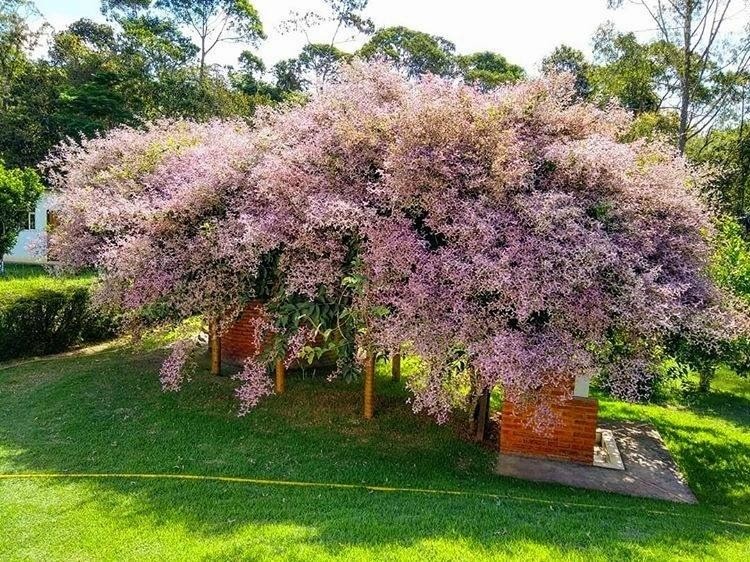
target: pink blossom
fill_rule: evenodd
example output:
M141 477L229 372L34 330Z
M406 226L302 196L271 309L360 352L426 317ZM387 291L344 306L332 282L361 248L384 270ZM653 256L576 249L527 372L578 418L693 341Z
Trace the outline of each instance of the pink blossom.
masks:
M703 177L671 148L657 142L620 142L629 118L623 110L575 102L570 77L535 80L487 92L433 77L408 82L383 65L355 64L342 72L339 81L305 105L258 112L252 128L237 122L155 122L144 131L122 128L102 137L62 146L49 163L59 196L61 224L51 239L51 250L67 267L97 266L103 275L98 301L123 313L134 327L178 322L197 313L221 319L224 329L257 293L269 263L276 264L272 282L276 293L311 299L323 292L363 322L355 343L384 352L405 344L420 357L425 368L411 383L414 407L444 420L461 402L467 375L473 379L475 392L501 384L508 392L532 397L546 386L568 383L579 373L606 373L613 393L632 399L642 397L649 376L647 360L655 345L677 332L701 342L728 336L731 325L744 325L707 276L712 216L698 194ZM271 391L263 364L246 363L238 392L243 413ZM455 373L455 354L463 354L466 373ZM354 290L343 281L353 274L365 281ZM298 351L305 337L299 333L288 345Z
M190 353L194 347L194 342L188 338L174 343L170 354L161 366L159 377L164 391L179 391L186 377L185 369Z

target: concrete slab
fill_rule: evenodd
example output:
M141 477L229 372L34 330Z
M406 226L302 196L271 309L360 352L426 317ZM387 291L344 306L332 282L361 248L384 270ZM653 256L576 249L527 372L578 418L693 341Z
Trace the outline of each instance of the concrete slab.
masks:
M513 455L500 454L496 470L498 474L529 480L554 483L583 488L684 503L697 503L697 500L689 488L656 429L647 424L627 422L600 424L612 431L620 451L625 470L613 470L592 465L586 465Z

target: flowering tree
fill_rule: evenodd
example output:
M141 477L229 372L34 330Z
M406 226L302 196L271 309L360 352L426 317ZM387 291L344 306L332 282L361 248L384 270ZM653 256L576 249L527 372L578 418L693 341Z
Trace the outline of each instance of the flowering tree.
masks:
M577 374L601 372L614 394L638 399L648 377L647 356L665 338L679 331L696 341L712 341L735 322L705 271L710 254L711 220L695 191L701 179L673 150L659 143L617 141L630 120L624 112L576 102L571 78L560 76L486 92L433 77L411 83L381 65L354 65L332 86L304 106L264 112L251 127L238 123L156 123L143 132L123 128L104 137L64 146L49 162L60 196L61 224L50 242L60 261L71 266L94 265L102 270L101 304L125 310L133 328L203 314L230 321L246 300L266 290L273 300L336 303L344 340L372 353L407 348L421 358L421 372L409 379L414 408L443 420L467 395L501 384L507 393L533 397L547 386L565 384ZM272 390L261 359L251 358L240 375L243 412ZM178 388L186 349L178 346L162 371L165 387ZM296 328L282 334L293 355L305 341ZM268 308L268 329L278 329L280 306Z

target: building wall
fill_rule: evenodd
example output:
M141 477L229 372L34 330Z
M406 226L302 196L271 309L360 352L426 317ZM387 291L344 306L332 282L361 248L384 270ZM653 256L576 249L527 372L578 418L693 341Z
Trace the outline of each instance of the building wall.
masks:
M35 217L35 227L33 230L25 229L20 232L15 245L8 254L4 254L3 258L6 263L47 263L47 257L45 245L47 224L47 211L50 209L51 199L49 195L43 195L38 202L34 211Z

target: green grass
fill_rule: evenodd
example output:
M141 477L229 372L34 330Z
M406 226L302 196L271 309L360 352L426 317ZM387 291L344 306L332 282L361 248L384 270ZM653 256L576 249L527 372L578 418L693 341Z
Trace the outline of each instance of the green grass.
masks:
M19 264L5 264L5 274L0 275L0 305L13 301L19 298L31 296L42 290L53 290L70 289L90 286L96 277L92 274L83 274L72 276L52 276L43 266Z
M747 559L750 548L750 384L723 373L713 394L693 400L689 407L630 405L603 400L604 417L649 420L658 427L701 502L695 507L513 480L492 474L496 453L459 439L457 424L440 427L408 410L403 387L387 379L384 367L378 379L378 416L372 422L361 421L359 385L292 376L286 395L270 398L245 418L236 417L232 380L196 373L181 394L161 394L156 378L163 350L142 352L118 345L77 356L58 357L0 369L0 473L157 473L234 476L272 480L357 484L464 491L468 496L215 481L119 478L0 479L0 560L193 560L197 559L326 560L617 559Z

